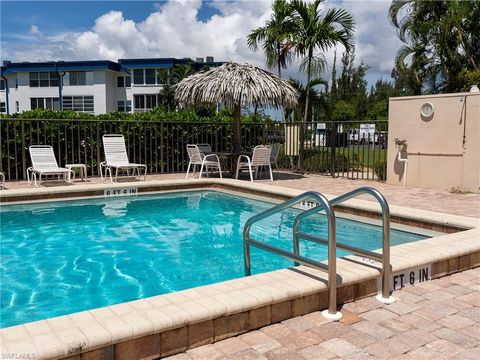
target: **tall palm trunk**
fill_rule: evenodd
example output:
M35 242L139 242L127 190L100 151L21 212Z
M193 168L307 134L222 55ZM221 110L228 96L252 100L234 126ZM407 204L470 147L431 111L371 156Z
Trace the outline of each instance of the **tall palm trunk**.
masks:
M308 113L310 98L310 92L311 70L311 63L313 56L313 48L310 48L308 51L307 77L306 92L305 105L303 123L300 124L299 133L299 146L298 171L303 172L304 159L305 153L304 149L305 137L305 126L308 120Z
M281 46L280 42L277 42L277 58L278 76L281 78Z

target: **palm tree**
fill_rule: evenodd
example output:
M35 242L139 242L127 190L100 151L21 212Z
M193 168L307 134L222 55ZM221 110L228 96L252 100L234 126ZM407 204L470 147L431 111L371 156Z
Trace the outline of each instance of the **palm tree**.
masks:
M320 105L316 103L320 100L320 93L316 89L317 86L322 85L326 87L328 86L328 82L322 78L316 78L311 80L308 86L304 86L300 80L290 78L290 80L294 88L296 88L300 95L299 97L297 109L299 108L303 109L300 111L301 117L304 117L305 106L306 102L307 94L307 87L309 90L309 97L311 100L309 103L307 118L310 119L312 118L313 108L318 105Z
M186 64L178 64L174 66L174 67L171 71L171 75L172 83L175 84L179 83L181 81L185 78L195 73L194 69L190 65Z
M480 51L480 1L462 1L456 0L444 1L393 0L389 10L389 19L397 29L399 37L404 44L398 51L394 71L402 80L411 85L411 91L415 94L420 94L424 88L431 93L460 91L465 85L462 78L462 72L475 70L479 68L478 55Z
M263 42L263 49L266 56L266 64L271 69L277 66L278 76L281 77L281 68L285 69L292 59L292 54L284 46L286 39L292 30L292 20L290 7L286 0L275 0L272 5L272 14L270 19L266 22L265 26L253 30L247 38L247 43L250 49L254 51L258 50L259 43Z
M295 26L294 30L289 37L287 47L293 50L296 54L302 58L301 68L307 74L304 122L308 120L308 111L310 99L310 93L311 79L313 74L319 74L325 67L324 53L338 44L342 44L348 52L353 46L352 40L353 36L354 24L353 18L345 9L329 9L322 17L320 6L324 0L316 0L310 3L300 0L293 0L291 3L292 15ZM302 125L300 129L300 142L298 166L299 171L303 171L304 143L304 126ZM320 50L322 54L315 54L316 50Z
M162 84L170 84L172 79L171 78L171 69L167 68L163 69L158 69L156 73L157 79L159 80L158 82Z

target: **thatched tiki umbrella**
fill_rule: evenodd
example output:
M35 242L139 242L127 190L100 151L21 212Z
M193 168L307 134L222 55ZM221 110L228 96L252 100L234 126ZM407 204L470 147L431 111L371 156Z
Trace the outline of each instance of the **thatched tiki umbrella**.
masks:
M240 148L241 129L240 124L240 114L242 106L255 106L279 108L279 107L292 108L297 104L299 93L289 82L261 69L249 64L226 63L220 66L207 71L195 74L181 81L175 88L175 96L179 103L187 105L193 105L205 102L222 104L233 109L234 117L234 151L238 152Z

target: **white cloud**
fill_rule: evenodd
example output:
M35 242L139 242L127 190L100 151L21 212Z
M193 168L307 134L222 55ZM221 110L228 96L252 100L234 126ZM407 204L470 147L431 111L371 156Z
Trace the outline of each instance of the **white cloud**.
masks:
M40 34L41 36L41 32L40 32L38 27L35 25L31 25L30 28L30 34L34 35L38 35Z
M53 35L44 35L36 25L32 24L26 41L16 42L2 39L2 58L17 61L111 59L143 57L197 57L214 56L217 61L225 60L241 62L249 62L259 66L264 66L262 51L254 53L247 48L246 37L252 29L263 25L270 15L270 1L225 1L215 0L205 5L215 8L219 13L204 21L197 17L202 4L201 0L171 1L154 4L152 13L142 21L138 22L128 19L128 15L118 11L111 11L97 18L90 30L79 33L62 33ZM365 1L329 1L326 6L343 7L351 12L356 21L356 43L357 61L364 60L371 68L371 72L388 77L393 64L393 60L400 43L393 28L387 20L389 1ZM297 63L285 71L285 76L299 77ZM326 54L330 64L333 58L333 50ZM328 72L325 77L330 77Z
M355 16L356 28L356 51L358 60L362 59L371 67L372 71L380 73L390 72L394 64L395 55L401 44L394 27L390 23L388 19L388 10L391 2L386 0L365 0L361 1L344 1L341 5L351 12Z

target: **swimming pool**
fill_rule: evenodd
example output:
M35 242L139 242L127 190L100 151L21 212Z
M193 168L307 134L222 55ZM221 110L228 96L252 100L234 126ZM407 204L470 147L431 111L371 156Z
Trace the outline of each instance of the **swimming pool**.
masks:
M77 200L1 206L0 211L2 261L0 269L1 297L1 327L8 326L137 299L231 279L243 276L242 230L246 220L255 214L272 206L270 203L215 191L191 191L130 197ZM291 229L293 220L298 210L291 209L263 221L252 228L253 237L282 248L292 250ZM352 220L337 219L337 241L371 250L381 247L381 228ZM258 273L291 266L292 262L252 247L252 271ZM301 254L321 261L327 257L327 247L301 241ZM303 224L302 231L326 235L326 220L318 215ZM422 235L392 230L391 245L425 239ZM338 256L347 254L338 250Z

